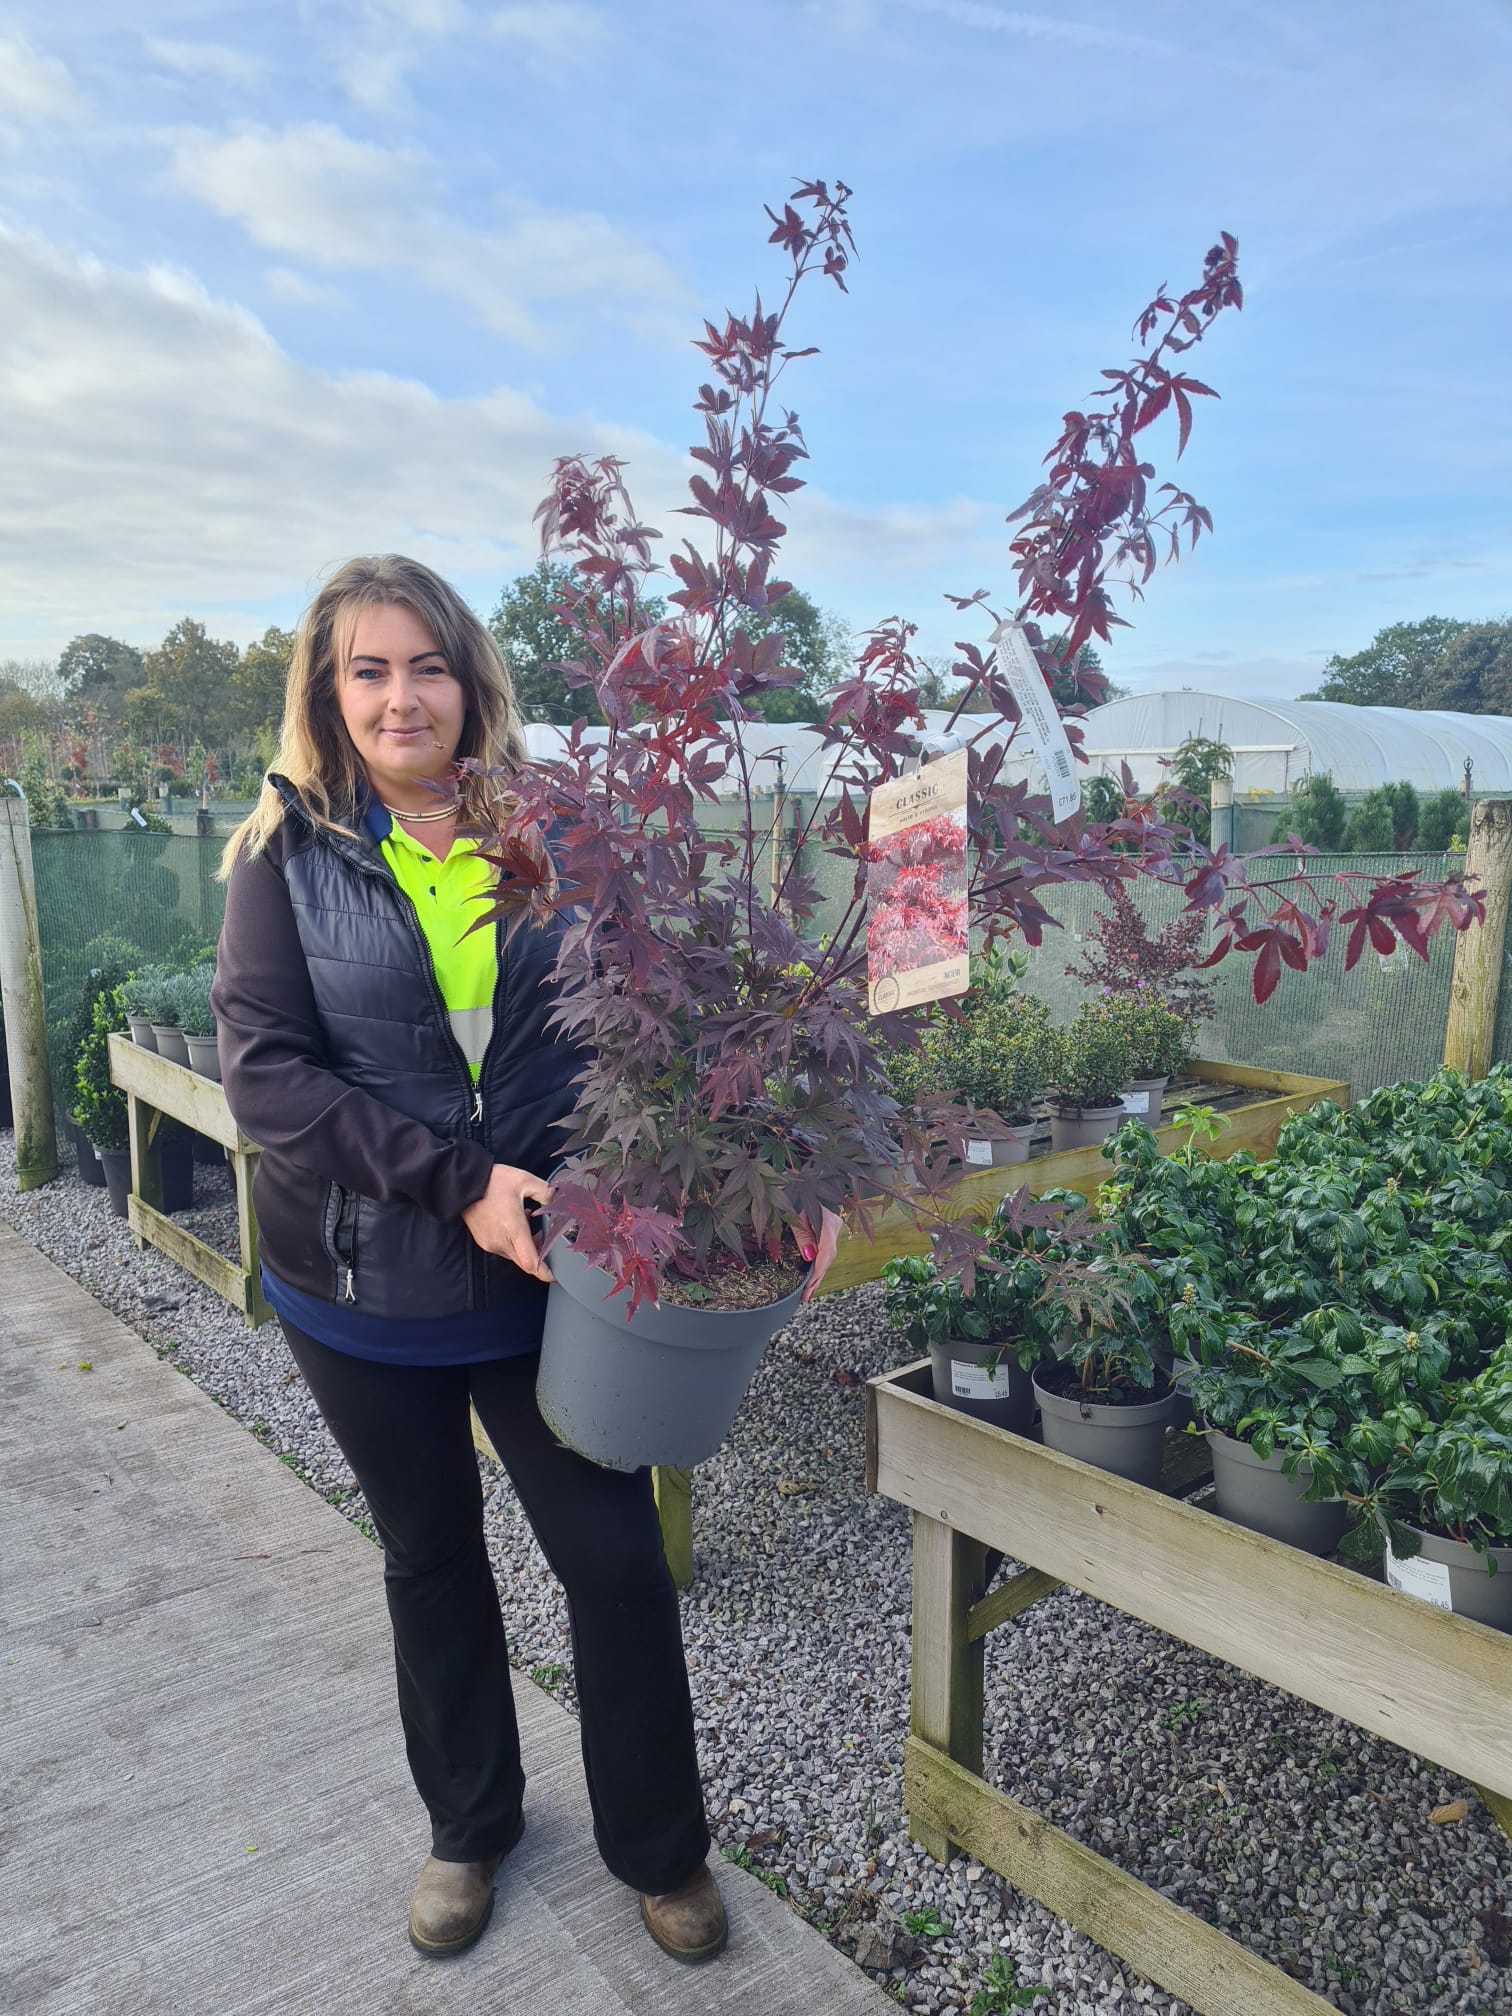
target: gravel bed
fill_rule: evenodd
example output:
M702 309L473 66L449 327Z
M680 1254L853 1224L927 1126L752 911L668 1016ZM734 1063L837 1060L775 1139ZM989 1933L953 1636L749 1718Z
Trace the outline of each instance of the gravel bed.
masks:
M864 1492L860 1380L900 1359L871 1286L814 1304L775 1341L725 1450L696 1474L696 1582L684 1599L685 1630L709 1807L716 1838L924 2016L965 2016L992 1956L1002 1952L1059 2016L1186 2009L964 1856L941 1869L909 1842L901 1814L901 1750L908 1709L908 1518ZM1465 1783L1075 1592L1057 1592L987 1640L987 1751L994 1783L1285 1969L1350 2016L1512 2016L1512 1848ZM162 1255L137 1251L124 1223L70 1172L43 1191L16 1195L11 1137L0 1134L0 1214L135 1328L353 1520L365 1526L365 1507L273 1325L254 1333ZM502 1471L485 1463L486 1523L516 1662L573 1708L566 1612ZM232 1209L224 1178L197 1169L197 1230L222 1245ZM911 1938L900 1917L933 1907L949 1935ZM1463 1797L1469 1810L1459 1823L1433 1825L1431 1811Z

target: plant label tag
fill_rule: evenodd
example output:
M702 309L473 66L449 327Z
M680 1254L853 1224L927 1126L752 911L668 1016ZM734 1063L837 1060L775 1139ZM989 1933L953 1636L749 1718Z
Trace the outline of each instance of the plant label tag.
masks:
M1034 651L1019 623L1005 619L994 628L989 641L995 645L998 674L1011 689L1020 711L1019 729L1042 766L1048 783L1054 817L1058 823L1074 815L1081 807L1081 794L1069 740Z
M965 1143L965 1161L969 1166L992 1166L992 1143L984 1139L970 1138Z
M1007 1378L1000 1365L988 1369L975 1362L951 1361L951 1391L953 1397L975 1400L987 1400L1004 1397L1007 1391Z
M1120 1103L1124 1111L1131 1114L1148 1114L1150 1107L1150 1093L1146 1091L1123 1093Z
M1396 1557L1388 1542L1386 1552L1386 1573L1389 1586L1446 1610L1452 1610L1450 1590L1450 1571L1447 1564L1424 1559L1420 1555L1405 1560Z
M868 802L866 895L869 1008L872 1015L891 1013L965 992L969 983L967 827L968 751L964 747L922 765L916 772L875 787Z

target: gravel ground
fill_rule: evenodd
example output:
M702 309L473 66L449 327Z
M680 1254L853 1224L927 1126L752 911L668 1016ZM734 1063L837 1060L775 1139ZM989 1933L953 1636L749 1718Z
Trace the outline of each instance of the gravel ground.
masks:
M1062 2016L1185 2008L965 1857L941 1869L917 1852L902 1827L901 1754L908 1704L908 1524L902 1509L867 1497L862 1480L862 1394L856 1381L900 1359L873 1287L818 1302L776 1339L724 1452L698 1472L695 1494L696 1579L683 1607L709 1808L718 1841L888 1981L904 2007L933 2016L964 2016L997 1952ZM1512 1849L1466 1784L1076 1593L1058 1592L988 1639L987 1748L994 1783L1244 1942L1353 2016L1512 2016ZM160 1254L138 1253L123 1223L70 1173L43 1191L17 1197L11 1137L0 1134L0 1212L360 1525L366 1510L273 1325L255 1334ZM485 1465L488 1531L517 1663L573 1707L566 1613L502 1472ZM198 1168L195 1230L232 1251L230 1189L221 1171ZM899 1919L933 1906L948 1935L910 1938ZM1432 1809L1464 1797L1469 1811L1459 1823L1432 1825Z

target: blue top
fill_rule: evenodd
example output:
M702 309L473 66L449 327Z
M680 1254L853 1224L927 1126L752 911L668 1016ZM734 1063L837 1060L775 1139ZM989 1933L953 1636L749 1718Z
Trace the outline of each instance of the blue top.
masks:
M431 1319L383 1317L297 1289L260 1266L264 1297L275 1313L323 1345L360 1358L397 1365L460 1365L529 1354L540 1350L546 1297L534 1282L525 1287L517 1307L469 1312ZM391 832L393 820L382 806L370 800L362 823L380 846ZM422 928L432 920L422 916Z

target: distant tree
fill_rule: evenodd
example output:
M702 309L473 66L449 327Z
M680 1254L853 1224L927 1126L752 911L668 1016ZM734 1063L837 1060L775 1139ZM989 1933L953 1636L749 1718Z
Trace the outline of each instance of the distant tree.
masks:
M1324 676L1317 691L1300 697L1359 705L1388 705L1419 708L1436 704L1430 698L1437 664L1450 641L1468 627L1462 620L1431 616L1414 623L1400 623L1382 628L1366 648L1348 657L1335 654L1325 662Z
M209 747L224 747L237 734L237 677L241 659L234 643L211 640L204 625L187 616L174 626L160 646L143 659L143 684L127 696L127 718L133 734L158 740L197 739Z
M596 725L603 720L589 688L571 689L557 664L582 656L578 639L554 612L574 574L571 566L542 558L533 569L507 584L488 623L511 672L517 710L525 721L567 724L583 716Z
M1430 673L1421 705L1453 711L1505 715L1512 714L1512 621L1470 625L1448 641Z
M1083 778L1081 785L1082 810L1086 818L1095 822L1106 822L1123 818L1125 803L1123 790L1116 780L1106 775L1096 775Z
M128 643L99 633L89 633L73 638L61 653L57 668L67 700L74 703L90 703L113 718L120 718L127 692L140 685L143 677L143 655Z
M58 665L51 660L10 658L0 661L0 694L21 693L43 705L59 701L64 695L64 686Z
M14 764L21 739L39 734L48 726L47 709L28 692L11 688L0 691L0 747L11 750L9 760Z
M1423 804L1417 826L1417 843L1424 851L1439 852L1448 851L1457 836L1467 839L1472 806L1460 791L1445 787Z
M276 731L282 719L287 676L295 640L295 632L270 625L260 640L245 647L236 679L235 706L237 736L252 739L264 728Z
M1394 845L1400 850L1410 849L1414 843L1420 816L1420 803L1415 787L1408 781L1400 781L1383 786L1392 807Z
M1166 771L1162 788L1177 787L1200 802L1196 805L1181 805L1173 815L1178 823L1189 826L1197 839L1206 845L1210 837L1211 819L1209 805L1211 786L1215 780L1233 776L1233 749L1219 740L1192 733L1178 747Z
M1369 791L1350 815L1345 832L1345 850L1352 853L1389 853L1398 850L1397 825L1399 814L1394 788L1390 786L1379 786Z
M796 588L763 611L742 610L738 616L739 627L755 640L779 632L785 637L783 664L800 669L805 674L800 685L767 693L759 702L765 719L773 723L818 723L827 711L825 692L845 674L849 652L849 632L842 619L821 610L804 591ZM923 701L927 705L953 705L953 698L942 701Z
M1273 843L1283 843L1293 836L1323 852L1336 852L1342 850L1348 815L1346 802L1328 773L1320 772L1304 777L1292 790L1290 807L1278 819L1272 834Z

